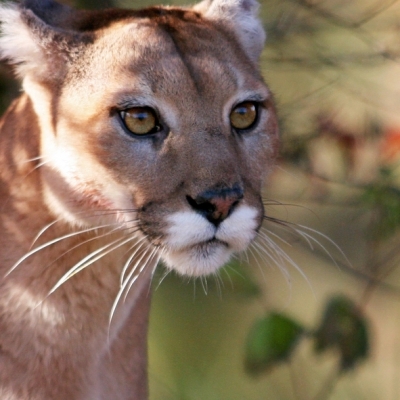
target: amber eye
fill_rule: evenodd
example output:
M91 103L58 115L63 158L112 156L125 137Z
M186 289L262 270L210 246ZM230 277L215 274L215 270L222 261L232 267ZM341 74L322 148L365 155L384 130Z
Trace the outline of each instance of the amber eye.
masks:
M133 107L121 112L121 116L124 122L127 129L134 134L139 135L144 135L157 132L160 128L155 111L149 107Z
M246 101L235 106L231 112L230 117L230 121L233 128L240 130L248 129L254 124L257 118L257 106L255 102Z

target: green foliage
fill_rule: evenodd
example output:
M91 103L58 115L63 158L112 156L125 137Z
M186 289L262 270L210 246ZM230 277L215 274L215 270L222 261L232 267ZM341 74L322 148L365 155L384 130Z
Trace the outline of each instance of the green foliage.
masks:
M294 347L304 332L304 328L293 320L279 313L273 313L257 321L252 328L248 336L246 348L246 352L245 367L248 372L255 375L268 370L275 365L280 362L287 360L290 356Z
M315 334L315 348L318 353L331 348L336 349L340 354L340 369L343 371L353 368L358 362L367 357L369 350L369 337L366 319L358 307L349 299L343 296L338 296L331 299L328 303L323 314L321 323Z
M340 355L339 371L344 372L355 367L357 363L366 358L369 352L369 333L366 320L359 308L349 299L343 296L336 296L329 300L324 311L320 325L314 331L309 332L301 325L290 318L279 313L271 313L255 322L248 335L246 347L245 363L246 369L250 374L255 375L266 372L279 363L289 360L301 338L310 335L315 342L315 352L320 353L329 349L337 350Z
M372 232L374 239L383 240L388 238L395 233L400 226L400 189L393 184L392 183L391 171L387 169L382 169L380 172L381 178L374 183L366 187L361 199L364 204L374 212L374 219L372 222Z

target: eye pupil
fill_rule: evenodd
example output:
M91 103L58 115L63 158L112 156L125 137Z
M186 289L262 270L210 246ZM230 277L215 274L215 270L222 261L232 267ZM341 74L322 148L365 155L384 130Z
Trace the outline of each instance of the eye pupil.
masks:
M132 133L138 135L144 135L154 133L158 131L159 129L158 123L155 111L149 107L133 107L122 112L121 116L127 129Z
M233 109L230 115L230 121L233 128L240 130L248 129L256 122L257 118L257 105L253 102L248 101L239 104L235 107Z
M234 111L236 112L240 115L244 115L246 114L248 110L247 108L242 106L241 108L240 106Z
M149 117L147 113L145 113L141 112L143 113L138 113L137 116L136 116L139 121L142 121Z

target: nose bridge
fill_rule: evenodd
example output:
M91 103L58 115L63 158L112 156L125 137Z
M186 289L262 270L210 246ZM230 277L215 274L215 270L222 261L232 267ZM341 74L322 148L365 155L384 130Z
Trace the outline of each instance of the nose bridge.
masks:
M216 187L231 187L240 183L240 177L238 165L238 157L234 156L237 154L235 143L231 136L224 133L217 129L209 128L201 132L194 133L192 150L194 150L191 156L194 168L191 172L193 179L193 183L197 188L197 193L212 189Z
M219 129L208 128L201 131L195 132L192 138L194 142L192 146L195 150L192 155L194 164L192 175L187 186L188 191L185 193L186 197L187 203L194 211L203 215L206 219L217 227L229 216L242 200L244 196L244 188L240 178L239 167L238 163L239 159L235 140L229 132L224 132Z

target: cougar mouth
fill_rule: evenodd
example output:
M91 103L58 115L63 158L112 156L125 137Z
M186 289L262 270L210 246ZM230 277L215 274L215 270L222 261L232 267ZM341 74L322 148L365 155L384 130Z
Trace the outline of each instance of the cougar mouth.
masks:
M171 249L164 254L163 258L168 267L176 271L180 274L190 276L202 276L215 273L218 269L228 262L233 253L233 251L223 242L216 240L211 240L211 241L200 243L185 249L175 250Z
M213 245L221 245L226 247L229 248L229 244L228 243L218 239L214 236L214 237L210 239L203 242L198 243L190 247L194 249L199 249L206 248Z
M183 275L200 276L214 273L221 267L226 264L234 253L245 250L256 235L258 210L248 206L241 206L217 227L216 227L205 218L193 212L178 212L168 217L169 226L164 237L164 253L162 257L168 266Z
M212 246L222 245L228 248L230 247L228 243L218 239L215 237L212 238L206 241L202 242L199 243L189 247L190 249L197 250L206 250Z

